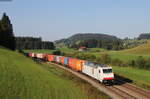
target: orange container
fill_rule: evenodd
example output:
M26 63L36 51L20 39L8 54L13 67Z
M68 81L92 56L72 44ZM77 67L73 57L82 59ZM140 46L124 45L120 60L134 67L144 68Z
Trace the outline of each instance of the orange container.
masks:
M63 55L60 60L61 60L61 64L65 65L64 64L64 61L65 57Z
M69 67L76 70L76 65L77 59L73 58L69 58Z
M76 63L75 70L80 71L82 71L82 68L83 64L87 61L83 60L77 60Z
M54 59L55 55L47 54L47 61L51 61L50 62L54 61Z

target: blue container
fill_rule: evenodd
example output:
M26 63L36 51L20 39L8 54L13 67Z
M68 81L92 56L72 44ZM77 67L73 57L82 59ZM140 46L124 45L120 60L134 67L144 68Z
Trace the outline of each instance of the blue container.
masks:
M66 65L66 67L69 63L69 58L67 56L64 60L64 65Z

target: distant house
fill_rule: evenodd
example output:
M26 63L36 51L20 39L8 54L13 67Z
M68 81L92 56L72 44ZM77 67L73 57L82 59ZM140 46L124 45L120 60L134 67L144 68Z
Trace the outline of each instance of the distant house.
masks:
M78 49L80 51L87 51L87 47L83 46Z

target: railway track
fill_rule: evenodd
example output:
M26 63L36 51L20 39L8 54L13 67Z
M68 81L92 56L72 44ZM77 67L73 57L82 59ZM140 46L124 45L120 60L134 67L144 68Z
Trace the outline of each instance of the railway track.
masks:
M108 86L110 87L106 86L107 88L118 95L124 99L136 99L136 97L132 95L130 95L130 94L125 92L119 88L112 86Z
M118 80L117 79L117 84L116 84L112 86L106 86L102 84L101 84L96 80L95 80L88 76L82 74L78 72L72 70L61 65L60 65L53 63L47 62L50 64L56 65L61 68L68 71L84 80L85 80L93 86L100 90L101 91L109 95L111 98L116 99L150 99L150 92L134 86L128 83L120 84L121 83L124 81Z
M124 87L122 88L127 89L129 90L125 90L129 93L129 92L133 94L132 95L136 96L137 93L138 95L139 96L135 98L146 99L150 99L150 92L148 91L137 87L128 83L125 83L123 84L119 87ZM119 83L119 84L123 82L124 81L118 80L117 79L117 83ZM133 92L130 92L131 91Z

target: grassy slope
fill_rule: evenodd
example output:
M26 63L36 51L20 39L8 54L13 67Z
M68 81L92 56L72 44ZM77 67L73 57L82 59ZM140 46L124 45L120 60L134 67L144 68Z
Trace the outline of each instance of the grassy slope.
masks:
M134 48L120 51L109 51L105 53L107 53L113 58L118 58L124 61L130 60L133 59L131 60L138 58L139 56L143 56L145 58L150 58L150 42L145 44L144 44Z
M3 98L9 98L13 99L20 98L20 97L26 99L70 99L83 99L87 98L86 94L77 87L74 86L72 81L61 78L57 75L56 76L53 72L49 72L44 69L37 64L35 64L32 60L25 57L17 53L3 49L0 49L0 89L1 87L0 93L0 97Z
M150 55L150 42L148 42L148 43L140 45L140 46L134 48L121 51L119 52L123 53L126 53L140 55Z
M44 53L52 53L53 51L54 50L50 50L46 49L48 50L42 49L44 50L25 50L25 52L31 52Z

